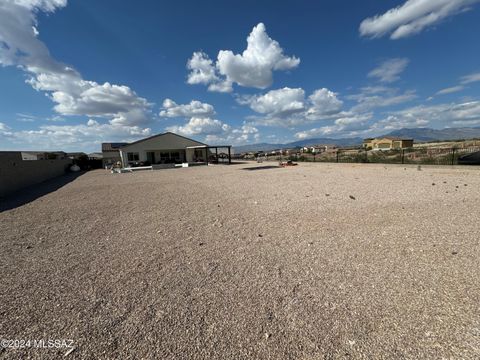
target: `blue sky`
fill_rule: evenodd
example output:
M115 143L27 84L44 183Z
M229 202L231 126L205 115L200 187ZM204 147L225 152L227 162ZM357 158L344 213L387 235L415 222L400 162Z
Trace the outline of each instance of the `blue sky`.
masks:
M324 1L181 1L1 0L0 8L0 150L29 149L98 151L104 141L130 141L163 131L172 131L213 144L226 143L237 145L261 142L285 142L314 137L363 137L384 134L403 127L463 127L480 125L480 41L480 0Z

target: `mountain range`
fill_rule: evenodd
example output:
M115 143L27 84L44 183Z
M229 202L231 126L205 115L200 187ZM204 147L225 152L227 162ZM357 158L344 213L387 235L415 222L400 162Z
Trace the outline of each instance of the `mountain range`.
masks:
M376 138L387 136L408 138L412 138L417 142L441 141L448 140L454 140L480 138L480 127L465 127L463 128L447 128L443 129L421 128L405 128L393 131L387 134L380 136ZM340 147L360 145L364 139L356 137L354 138L311 138L283 144L260 143L233 147L237 153L256 151L269 151L277 149L310 146L323 144L326 145L335 145Z

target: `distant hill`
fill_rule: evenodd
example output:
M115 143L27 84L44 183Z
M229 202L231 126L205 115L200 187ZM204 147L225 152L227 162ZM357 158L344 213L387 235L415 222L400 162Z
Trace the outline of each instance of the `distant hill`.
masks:
M428 128L405 128L393 131L382 136L389 136L411 138L418 142L453 140L480 138L480 127L470 127L468 128L447 128L439 130ZM360 145L364 139L360 138L341 138L337 139L327 138L313 138L282 144L277 144L263 143L239 146L234 147L235 153L240 153L254 151L268 151L285 148L291 148L327 144L335 145L340 147Z
M277 144L263 143L247 145L239 146L235 146L234 149L236 153L240 153L254 151L268 151L285 148L291 148L309 146L325 144L326 145L349 146L361 145L363 138L343 138L339 139L325 138L313 138L282 144Z
M417 142L423 142L441 140L456 140L465 139L480 138L480 128L447 128L439 130L435 129L427 128L406 128L390 132L387 136L404 137L409 138L413 138Z

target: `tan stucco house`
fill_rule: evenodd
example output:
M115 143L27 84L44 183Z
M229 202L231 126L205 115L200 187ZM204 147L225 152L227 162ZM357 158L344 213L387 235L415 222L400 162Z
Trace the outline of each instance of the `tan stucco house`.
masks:
M363 144L364 149L378 150L386 150L408 148L413 147L414 139L409 139L394 137L383 137L381 138L370 138L364 139Z
M226 158L229 164L231 160L231 146L227 145L219 146L211 146L189 138L169 132L156 135L131 143L122 146L118 148L121 161L123 167L127 167L140 164L150 165L154 165L158 167L168 167L177 164L187 163L190 164L206 164L209 162L218 162L221 157ZM219 153L219 149L226 149L225 153Z

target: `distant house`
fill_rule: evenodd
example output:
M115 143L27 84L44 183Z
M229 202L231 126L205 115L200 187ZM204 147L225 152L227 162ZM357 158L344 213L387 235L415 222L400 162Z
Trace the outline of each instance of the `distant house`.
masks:
M88 154L88 158L91 160L101 160L103 159L103 155L102 153L94 152L95 153L90 153Z
M409 139L394 137L383 137L381 138L370 138L364 139L363 144L364 149L376 150L386 150L408 148L413 147L414 139Z
M109 166L121 161L120 153L119 151L120 147L121 147L128 144L129 143L102 143L102 150L103 166Z
M22 160L48 160L65 159L66 157L66 153L61 151L51 152L28 151L22 151L21 154Z
M336 147L333 145L325 145L321 144L323 145L318 145L306 147L302 147L300 150L300 152L305 153L315 153L317 154L328 151L328 149L333 149Z
M141 164L156 165L160 167L170 167L176 164L186 163L195 164L206 164L210 162L231 162L231 145L212 146L169 132L149 137L132 143L122 145L117 148L121 163L125 167Z
M78 160L82 158L86 158L87 156L87 154L83 152L70 152L65 155L70 159L74 160Z

